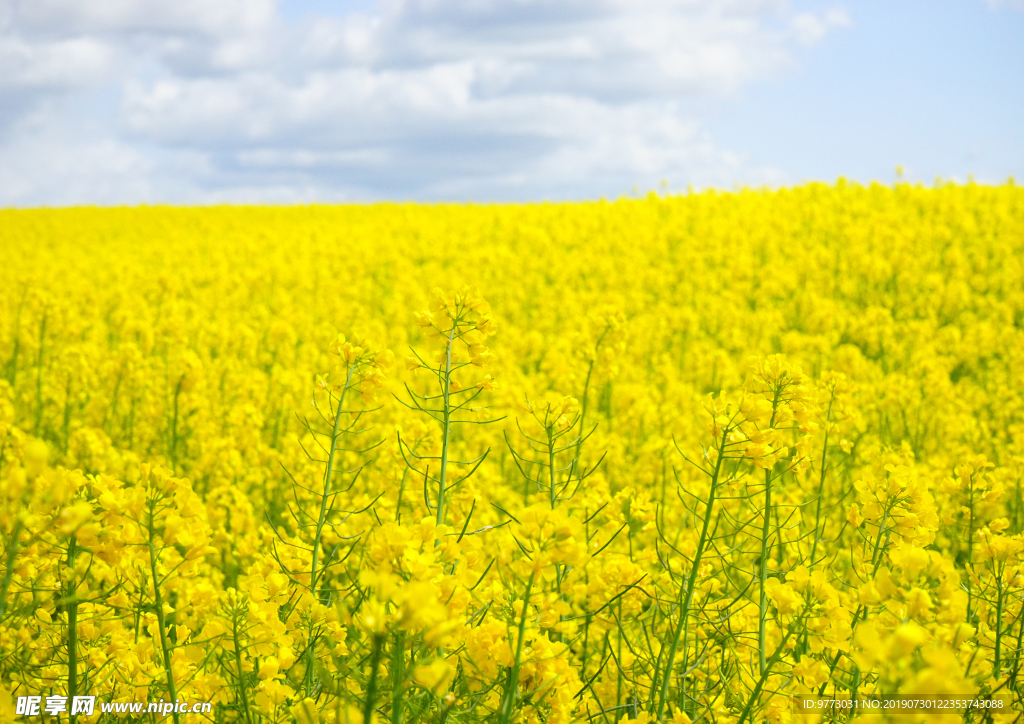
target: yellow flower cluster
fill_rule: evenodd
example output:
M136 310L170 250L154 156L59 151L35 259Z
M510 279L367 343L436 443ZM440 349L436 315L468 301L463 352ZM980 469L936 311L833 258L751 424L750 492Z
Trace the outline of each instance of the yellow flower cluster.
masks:
M842 182L770 191L717 192L580 204L0 211L0 672L0 722L18 721L18 698L95 696L100 702L213 701L212 721L226 724L684 722L962 721L967 702L984 702L972 720L1010 723L1024 708L1024 193L1015 186L860 186ZM848 701L899 698L960 702L943 710L849 709ZM76 721L115 721L98 709Z

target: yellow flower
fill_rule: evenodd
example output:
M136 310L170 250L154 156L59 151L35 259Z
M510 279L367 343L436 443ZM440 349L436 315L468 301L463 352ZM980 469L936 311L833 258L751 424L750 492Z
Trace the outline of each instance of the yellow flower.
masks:
M316 709L316 703L311 698L306 698L289 708L290 712L298 724L320 724L321 720L320 712Z
M892 649L897 656L905 656L915 650L931 638L927 631L920 626L912 623L908 623L899 626L892 634Z
M428 689L439 695L443 694L449 686L456 673L455 668L444 659L437 659L429 664L417 666L414 670L412 675L413 679L419 686Z
M933 604L928 592L915 586L907 595L907 615L913 618L918 619L929 614Z
M388 619L385 606L382 602L375 600L369 600L363 606L361 612L361 617L362 625L368 633L377 634L383 633L386 629Z
M279 670L279 661L276 657L270 656L264 658L261 662L257 676L261 679L267 679L277 677Z
M59 529L62 535L69 535L77 531L87 521L91 520L93 516L93 512L91 504L84 500L79 500L61 511L59 522Z
M859 528L864 520L860 513L859 506L855 503L848 507L846 519L854 528Z

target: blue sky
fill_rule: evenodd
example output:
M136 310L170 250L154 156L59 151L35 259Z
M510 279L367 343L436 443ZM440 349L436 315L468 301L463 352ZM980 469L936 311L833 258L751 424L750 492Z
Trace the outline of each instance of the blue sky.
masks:
M898 0L894 2L861 2L849 7L853 25L803 54L798 69L745 89L738 100L722 108L712 124L717 142L749 153L751 161L785 169L790 180L833 179L841 175L860 180L893 180L895 164L902 164L906 177L930 183L938 177L965 180L970 173L979 181L1000 182L1011 176L1024 182L1024 8L998 7L967 0Z
M173 4L147 0L0 0L0 206L96 204L413 200L502 201L611 197L658 188L793 184L808 180L892 181L899 163L909 179L930 183L937 178L999 182L1024 173L1024 0L898 0L889 3L786 0L362 0L334 3L323 0L180 0Z

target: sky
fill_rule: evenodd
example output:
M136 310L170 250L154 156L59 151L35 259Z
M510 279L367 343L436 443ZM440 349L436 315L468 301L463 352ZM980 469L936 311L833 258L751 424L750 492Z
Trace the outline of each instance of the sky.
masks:
M0 0L0 208L79 205L429 201L527 201L611 198L660 190L790 185L815 180L895 181L897 165L911 182L1024 179L1024 0L439 0L88 0Z

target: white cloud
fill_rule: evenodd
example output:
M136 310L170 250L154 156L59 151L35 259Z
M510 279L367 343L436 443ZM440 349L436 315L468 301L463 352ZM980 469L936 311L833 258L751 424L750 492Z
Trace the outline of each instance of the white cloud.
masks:
M793 28L798 39L805 45L809 45L819 42L835 28L849 27L852 23L844 9L834 8L821 15L817 15L810 13L800 13L793 19Z
M96 83L105 78L112 71L113 50L105 44L90 38L81 38L31 43L15 36L0 36L0 89L19 89L41 88L48 89L73 88Z
M166 4L151 0L12 0L0 8L0 101L7 104L0 128L0 204L46 203L55 199L110 202L266 199L575 197L618 193L660 181L720 183L733 179L761 182L779 178L771 169L748 168L742 158L716 147L701 124L700 108L794 64L795 51L850 23L844 11L795 12L786 0L560 0L381 0L371 12L289 22L276 13L273 0L184 0ZM103 181L93 185L75 180L91 175Z
M251 32L267 29L275 19L275 2L271 0L176 0L172 2L162 2L155 0L92 0L86 3L79 0L8 0L11 21L26 30L44 35L114 32L121 33L156 32L206 33L213 35L224 33Z
M4 205L73 205L77 204L158 201L159 195L153 187L153 181L158 175L158 167L133 146L96 133L93 129L79 129L75 132L53 119L40 117L35 114L7 132L0 146L0 197Z

